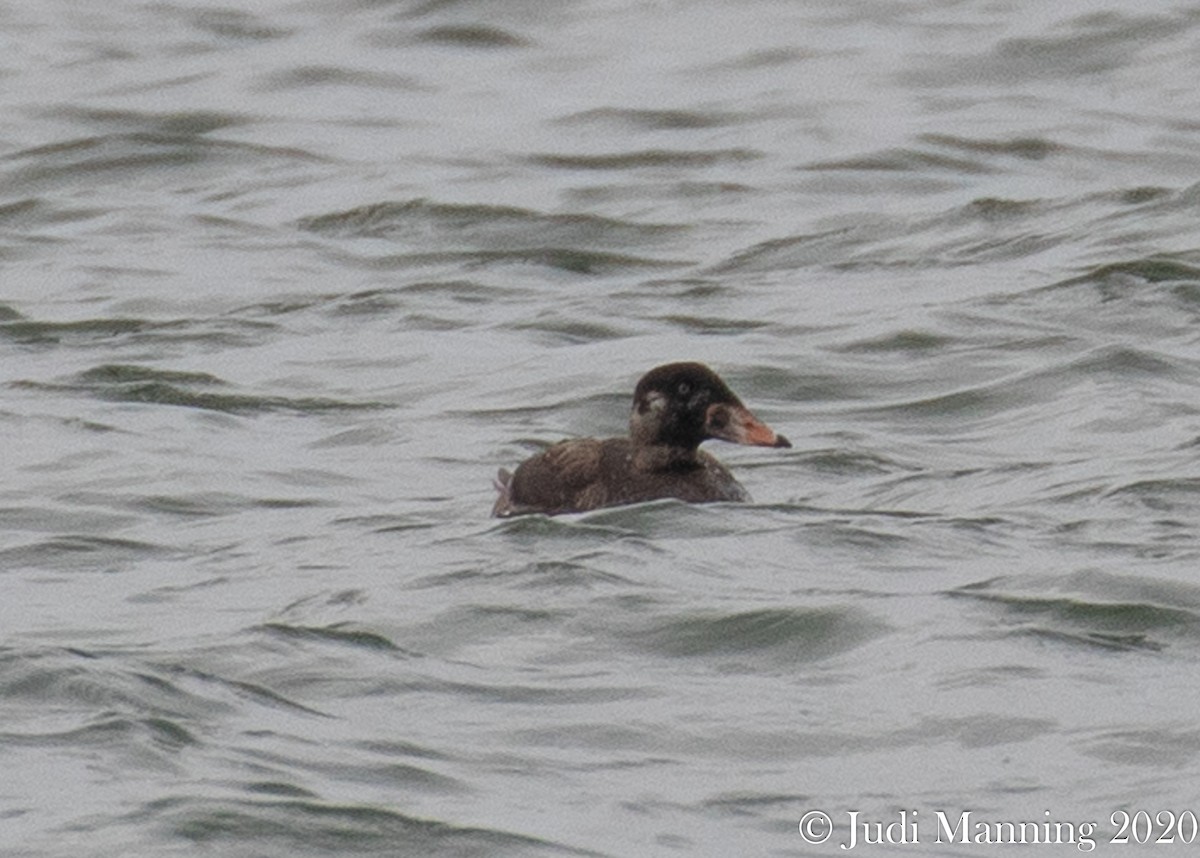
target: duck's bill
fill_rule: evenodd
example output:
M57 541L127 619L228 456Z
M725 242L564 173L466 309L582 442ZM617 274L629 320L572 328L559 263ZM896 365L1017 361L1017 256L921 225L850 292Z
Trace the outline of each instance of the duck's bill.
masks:
M790 448L792 445L786 437L776 432L757 418L746 407L718 405L710 408L708 415L708 433L712 437L738 444L782 448Z

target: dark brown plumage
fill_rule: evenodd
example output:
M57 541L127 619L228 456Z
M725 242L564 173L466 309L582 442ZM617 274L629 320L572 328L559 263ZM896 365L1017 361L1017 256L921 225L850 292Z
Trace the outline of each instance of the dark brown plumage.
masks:
M563 441L521 463L513 474L501 469L496 484L500 494L493 508L493 516L502 517L530 513L561 514L667 498L696 503L723 501L749 502L749 494L717 459L698 447L703 441L715 438L742 444L790 448L790 442L756 418L713 371L702 364L689 362L659 366L643 376L635 388L628 438L593 439L589 438Z

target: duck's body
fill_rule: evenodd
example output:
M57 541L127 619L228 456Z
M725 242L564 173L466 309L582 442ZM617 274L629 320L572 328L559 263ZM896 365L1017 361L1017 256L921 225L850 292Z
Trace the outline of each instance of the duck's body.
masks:
M697 450L691 457L679 458L677 450L665 447L637 448L629 438L567 440L524 462L513 474L501 469L497 482L500 495L493 510L495 516L505 516L536 512L551 514L582 511L667 498L696 503L719 501L748 502L750 495L713 455Z
M697 448L708 437L761 446L790 447L790 443L754 417L717 375L699 363L681 363L662 366L643 376L635 391L629 438L567 440L557 444L523 462L513 474L501 469L496 484L500 493L492 514L501 517L530 513L559 514L668 498L697 503L721 501L748 502L751 496L715 457Z

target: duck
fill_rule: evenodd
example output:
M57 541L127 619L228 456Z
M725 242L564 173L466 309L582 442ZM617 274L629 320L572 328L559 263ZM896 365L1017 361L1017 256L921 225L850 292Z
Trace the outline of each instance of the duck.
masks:
M521 462L513 472L500 468L494 484L499 493L491 514L500 518L529 514L560 515L671 498L690 503L751 502L750 494L716 458L699 446L710 438L754 447L791 448L791 442L755 416L712 369L699 362L678 362L658 366L641 377L634 390L628 437L566 439Z

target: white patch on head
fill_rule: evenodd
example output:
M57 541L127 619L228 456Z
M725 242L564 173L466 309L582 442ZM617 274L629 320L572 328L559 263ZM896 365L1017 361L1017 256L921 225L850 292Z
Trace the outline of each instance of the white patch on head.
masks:
M668 399L666 395L658 391L653 391L644 397L643 401L647 406L646 410L651 413L656 414L661 414L667 407L668 403Z
M654 442L658 434L662 417L669 407L669 398L660 391L650 391L639 397L635 402L630 415L630 434L636 443L648 444Z

